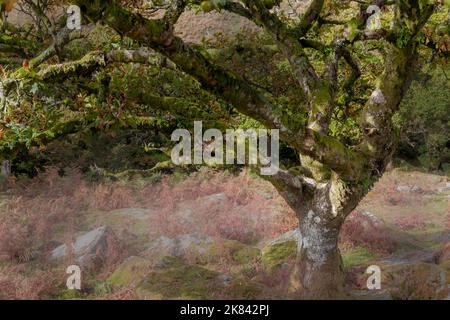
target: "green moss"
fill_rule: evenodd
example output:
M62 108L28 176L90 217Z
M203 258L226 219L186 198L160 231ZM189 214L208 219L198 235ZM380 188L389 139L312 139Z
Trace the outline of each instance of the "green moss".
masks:
M363 247L358 247L354 249L342 255L342 256L344 267L351 267L365 264L376 257L375 254L368 250L367 248Z
M176 258L168 257L164 260L165 267L149 274L136 289L136 294L141 298L151 298L157 296L167 299L174 298L197 299L210 299L218 289L220 283L218 279L219 273L197 266L186 265Z
M351 42L355 39L358 34L358 22L354 19L352 19L348 24L348 34L347 39Z
M54 296L52 296L52 299L59 300L79 300L84 298L82 294L79 290L70 290L66 288L59 290L58 293Z
M247 246L243 246L243 247L237 250L233 253L233 260L238 263L240 264L244 264L249 263L257 259L261 256L261 251L257 248Z
M121 264L107 280L107 284L113 286L123 286L127 287L133 285L135 285L142 281L145 276L150 270L150 263L148 260L138 257L131 257Z
M203 11L205 12L209 12L215 9L215 8L214 4L210 1L203 1L200 6Z
M331 176L331 171L329 168L318 161L316 161L311 158L307 156L302 156L302 162L303 166L307 169L312 177L317 180L320 181L328 180Z
M325 113L327 108L327 105L330 103L331 99L330 85L326 84L324 84L320 86L315 90L315 99L313 109L313 115L317 112L321 113Z
M296 241L288 241L269 245L263 249L262 254L262 263L265 269L271 270L296 257L297 251L297 245Z
M447 260L443 262L444 263L439 264L439 268L440 266L444 271L445 269L447 282L448 283L450 284L450 260Z
M93 291L93 295L96 297L106 295L111 293L112 292L111 287L107 282L102 281L98 281L94 284Z
M229 292L232 298L241 299L257 299L261 294L264 289L263 285L254 281L252 281L246 278L239 278L232 281L230 285Z
M327 136L323 136L316 132L313 131L314 141L318 144L319 148L322 148L326 158L344 173L345 173L346 179L359 180L364 173L365 161L363 157L358 154L348 150L339 140L332 137ZM343 159L348 159L344 162Z
M212 244L207 248L206 253L203 253L199 260L200 261L207 259L206 263L213 263L219 261L223 256L227 256L231 255L233 262L239 264L246 264L251 262L261 256L261 251L257 248L247 246L242 244L237 241L228 240L224 240L223 242L217 243Z

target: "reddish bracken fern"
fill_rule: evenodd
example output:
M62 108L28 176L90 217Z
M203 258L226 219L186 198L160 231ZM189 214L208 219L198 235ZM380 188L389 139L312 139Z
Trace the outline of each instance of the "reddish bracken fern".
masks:
M362 245L367 247L372 251L386 254L391 253L395 250L395 242L389 235L383 222L369 213L355 211L348 216L340 232L340 243L344 246L355 246Z

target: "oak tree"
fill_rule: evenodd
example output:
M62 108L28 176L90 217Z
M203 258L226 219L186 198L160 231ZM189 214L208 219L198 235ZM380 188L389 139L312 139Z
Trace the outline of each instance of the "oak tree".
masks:
M354 209L384 172L396 148L397 136L393 119L423 57L429 57L426 50L444 60L448 58L448 29L439 30L448 20L448 8L444 1L409 0L340 1L328 0L299 1L301 9L288 14L282 1L244 0L215 0L207 1L185 0L157 1L76 0L86 22L80 30L68 30L64 27L56 28L49 46L37 50L27 39L2 36L3 45L24 55L18 44L35 53L27 67L18 65L4 74L2 82L3 124L0 145L0 158L14 158L18 149L45 144L58 137L75 132L98 120L98 114L59 118L58 124L46 122L46 127L36 131L29 128L38 125L36 120L27 127L15 125L11 119L4 121L9 112L20 122L17 110L25 106L15 98L26 99L33 105L33 94L40 88L36 83L56 83L75 78L88 77L109 66L131 63L149 64L158 61L159 66L176 70L199 84L201 90L236 109L240 113L266 127L279 130L281 139L295 155L295 161L284 165L270 180L298 217L300 234L297 259L290 283L290 291L296 297L335 297L343 291L344 275L338 244L339 231L346 217ZM259 61L261 67L255 77L247 69L228 64L207 47L207 43L197 44L188 43L174 31L180 15L189 10L229 12L240 17L270 38L270 46L255 41L253 61L260 57L278 59L288 77L285 83L276 82L279 78L261 68L270 61ZM90 34L99 22L116 31L121 38L132 39L140 48L111 48L89 52L79 60L60 59L60 50L73 40ZM141 104L181 113L189 104L189 97L169 97L142 90L135 97ZM374 14L369 8L374 5L381 10L381 22L376 28L367 28L367 21ZM96 97L101 100L108 99L103 90L109 79L104 77L97 81ZM156 126L152 119L138 117L141 125ZM272 52L272 56L257 55L257 50ZM20 92L28 83L31 91L20 96ZM75 115L85 102L70 112ZM122 118L122 123L132 119ZM234 51L242 50L234 45ZM53 94L47 89L46 96ZM81 85L72 90L81 90ZM50 60L56 56L56 63Z

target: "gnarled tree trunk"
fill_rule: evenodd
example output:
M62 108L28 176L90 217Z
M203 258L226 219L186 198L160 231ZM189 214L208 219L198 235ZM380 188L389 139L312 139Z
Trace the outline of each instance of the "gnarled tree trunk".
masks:
M338 239L340 227L340 222L325 219L321 213L310 210L307 216L301 221L299 226L301 238L299 240L298 252L294 269L291 275L290 284L290 293L296 298L318 298L322 299L333 298L337 298L343 294L343 290L344 278L342 261L338 247Z
M344 276L342 259L338 247L339 232L346 217L356 206L365 193L360 188L354 189L346 187L342 181L331 178L328 182L317 184L317 188L311 193L304 192L300 195L303 200L296 203L291 201L290 205L296 205L295 210L299 219L299 231L298 248L296 261L290 277L289 288L290 297L304 299L331 299L344 297ZM289 199L293 198L292 193Z

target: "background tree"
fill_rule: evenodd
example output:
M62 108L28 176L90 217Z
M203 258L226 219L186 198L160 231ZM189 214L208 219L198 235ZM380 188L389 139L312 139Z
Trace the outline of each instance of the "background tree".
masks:
M133 126L160 130L173 128L177 122L165 127L158 118L149 115L149 110L166 110L172 114L192 113L193 118L201 119L207 114L201 104L214 101L220 105L214 111L214 122L229 123L229 106L263 126L280 130L280 137L291 152L290 161L285 161L277 175L269 178L299 218L300 239L296 267L291 277L291 292L298 297L334 297L343 291L342 261L337 246L339 231L345 219L384 172L396 148L397 136L393 119L420 63L420 58L432 53L442 59L448 58L448 33L437 27L448 19L448 9L442 1L375 1L371 2L319 0L304 1L305 10L300 14L285 15L276 1L193 1L177 0L165 2L129 1L77 0L86 20L83 29L71 32L60 25L47 46L30 41L17 32L12 37L2 37L11 45L26 44L28 49L22 56L31 56L29 63L3 72L3 123L0 153L2 158L11 159L34 145L41 146L56 138L94 126ZM173 32L178 19L189 8L207 11L226 10L244 18L260 28L267 42L226 41L196 45L186 43ZM183 79L181 92L166 94L161 90L152 92L138 85L114 95L111 77L119 65L129 63L158 66L159 70L170 69L177 78ZM52 57L65 58L58 52L73 40L90 34L98 21L105 24L120 36L117 45L110 44L85 53L81 58L67 54L63 63L54 64ZM368 8L372 3L383 9L381 29L367 30ZM275 71L264 65L268 61L277 61ZM227 53L243 59L227 59ZM70 95L79 97L75 101L67 99ZM200 100L196 92L203 92Z
M438 170L446 172L450 169L450 116L448 112L450 97L450 82L447 75L448 69L448 65L433 69L433 65L427 65L432 67L430 71L426 70L418 73L415 80L411 86L409 93L402 102L402 107L398 115L398 121L403 129L401 133L397 155L401 158L430 170Z

